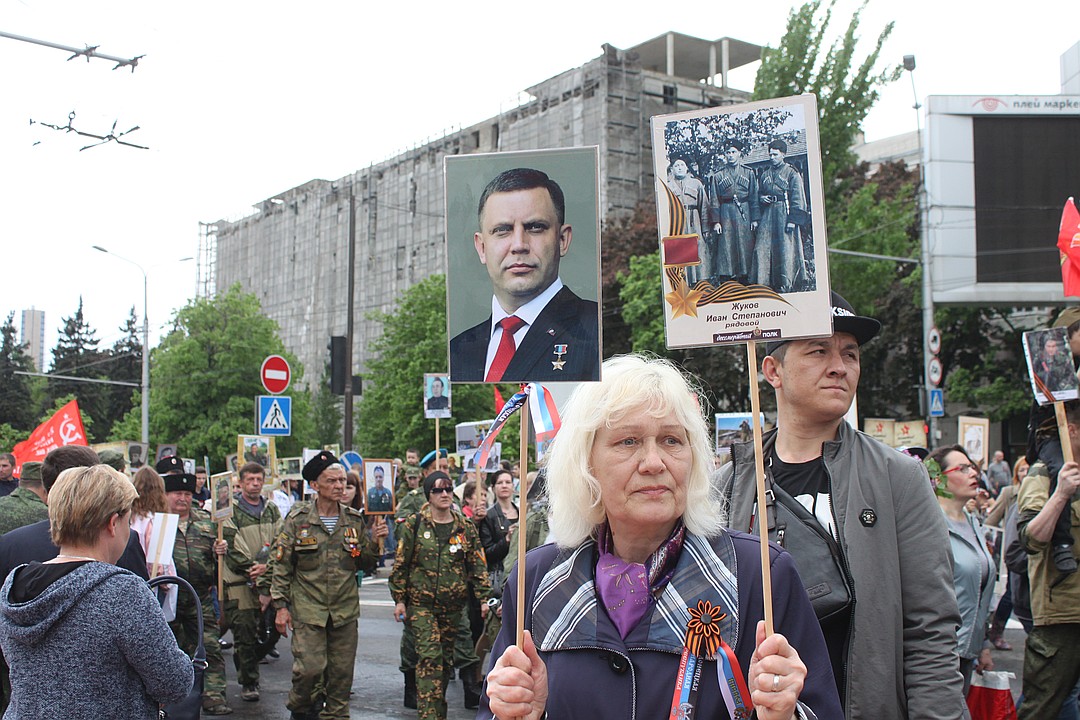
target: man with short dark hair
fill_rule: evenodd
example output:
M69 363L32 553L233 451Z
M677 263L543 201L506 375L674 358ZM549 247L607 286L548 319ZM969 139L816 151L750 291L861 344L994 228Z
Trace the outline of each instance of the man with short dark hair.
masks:
M198 465L195 469L195 476L196 480L195 491L193 494L193 501L201 505L210 498L210 489L208 486L208 474L206 468Z
M599 304L580 298L561 282L559 275L560 260L570 249L573 228L565 222L565 198L559 185L539 169L517 168L502 172L487 185L478 204L479 229L474 235L474 247L492 282L491 314L486 320L452 338L450 345L451 376L455 382L587 381L599 379Z
M788 151L787 143L782 138L775 138L769 144L769 165L758 175L758 188L761 214L754 248L753 281L767 286L780 293L800 292L813 289L805 264L800 226L806 223L808 216L802 177L785 159Z
M803 506L812 517L800 521L821 538L825 556L837 554L841 577L853 598L819 619L847 720L958 719L965 714L956 635L959 618L946 525L922 463L852 429L844 418L856 394L861 372L859 347L877 335L881 326L877 320L857 315L844 299L832 292L833 336L768 343L761 373L776 392L777 428L763 438L763 460L772 494ZM739 531L757 531L755 456L752 442L734 445L732 461L720 470L719 488L729 507L723 525ZM801 574L806 576L813 549L790 543L788 547Z
M247 463L239 469L241 491L233 497L233 514L223 525L223 535L229 546L224 566L225 599L223 609L227 627L232 630L234 641L234 662L237 672L237 679L242 688L241 697L245 702L259 701L258 636L259 621L264 607L269 604L271 576L268 572L271 548L281 527L282 518L276 505L261 496L266 471L259 463Z
M759 194L756 174L741 164L746 145L742 140L733 139L726 143L725 152L727 163L709 177L708 192L708 221L715 238L715 262L709 272L716 277L717 282L733 279L745 285L749 280L754 242L753 233L757 229L759 216Z
M388 512L392 510L393 499L389 489L385 487L385 472L382 466L376 465L372 470L372 477L374 485L368 490L366 512L370 513L381 512Z
M13 492L19 485L18 479L14 478L13 475L16 464L16 459L14 455L10 453L0 454L0 496L6 496Z

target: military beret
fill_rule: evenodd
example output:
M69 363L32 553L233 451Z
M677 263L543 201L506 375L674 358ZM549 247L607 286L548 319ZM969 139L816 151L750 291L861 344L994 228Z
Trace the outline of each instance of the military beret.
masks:
M432 490L437 482L441 480L445 481L453 488L453 484L449 476L445 473L441 471L435 471L426 478L424 480L423 486L425 497L429 498Z
M186 491L194 493L196 489L196 481L194 475L186 473L174 473L172 474L166 474L162 476L164 483L166 492Z
M108 465L118 471L123 472L126 466L125 459L123 454L113 449L105 449L97 453L101 463Z
M448 457L448 450L444 448L439 448L441 449L429 451L420 462L420 467L425 468L429 466L435 459L437 452L440 457Z
M30 461L22 464L21 471L20 480L27 481L33 481L40 482L42 479L42 463L37 461Z
M321 473L327 468L340 462L331 451L323 450L307 462L302 469L302 477L310 483L316 481Z

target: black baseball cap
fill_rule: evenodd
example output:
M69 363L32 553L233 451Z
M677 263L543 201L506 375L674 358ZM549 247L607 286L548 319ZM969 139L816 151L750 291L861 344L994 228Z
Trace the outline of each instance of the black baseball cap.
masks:
M857 315L851 305L834 290L830 297L833 325L833 332L843 332L851 334L861 346L875 337L880 332L882 325L878 320L870 317ZM791 341L789 339L766 343L766 354L771 356L779 347Z

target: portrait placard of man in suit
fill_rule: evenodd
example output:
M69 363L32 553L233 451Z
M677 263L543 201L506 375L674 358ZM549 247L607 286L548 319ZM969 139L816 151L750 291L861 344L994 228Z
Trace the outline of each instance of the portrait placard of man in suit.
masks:
M597 151L594 147L568 150L447 157L448 318L450 342L450 379L454 382L574 382L599 380L601 358L598 261ZM466 221L463 210L471 205L472 209ZM471 246L464 238L471 234Z

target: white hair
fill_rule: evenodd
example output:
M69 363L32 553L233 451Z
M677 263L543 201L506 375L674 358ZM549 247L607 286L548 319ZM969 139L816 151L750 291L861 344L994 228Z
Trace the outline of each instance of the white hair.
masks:
M630 412L643 412L651 417L660 418L672 413L687 433L692 459L686 483L686 506L682 519L688 531L701 536L714 535L721 528L719 506L709 479L713 464L713 453L704 417L700 391L673 363L664 359L633 354L611 358L603 363L601 383L582 383L572 394L562 414L562 425L545 463L549 497L551 533L562 548L575 547L588 538L605 518L600 485L589 463L596 432L602 426L609 427Z

